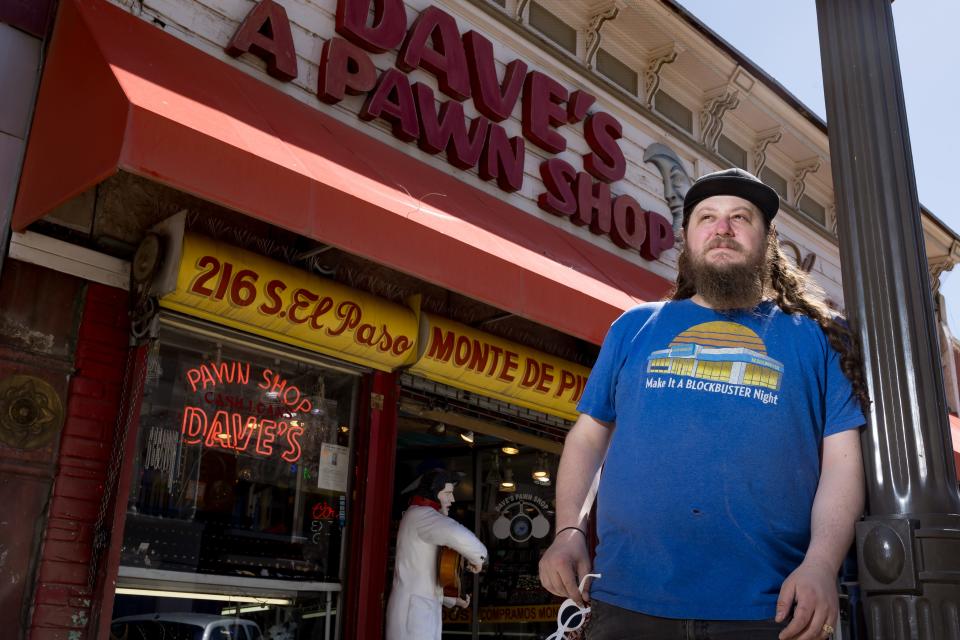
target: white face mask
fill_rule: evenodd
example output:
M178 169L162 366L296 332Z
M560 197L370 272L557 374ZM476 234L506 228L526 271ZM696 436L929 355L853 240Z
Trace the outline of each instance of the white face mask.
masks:
M450 506L455 502L453 491L455 486L451 483L446 483L443 490L437 495L441 506L441 514L448 515Z

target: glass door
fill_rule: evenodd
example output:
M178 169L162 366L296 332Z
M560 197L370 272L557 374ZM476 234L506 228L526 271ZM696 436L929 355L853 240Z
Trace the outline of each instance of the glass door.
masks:
M555 511L555 477L559 456L557 443L545 441L545 447L520 446L506 439L462 429L452 425L401 418L399 431L395 494L392 517L394 545L400 519L421 474L431 469L441 468L462 473L463 478L455 490L456 501L450 511L450 517L473 531L488 548L489 564L478 577L468 573L463 576L463 593L471 595L471 607L464 609L454 607L443 609L443 638L451 640L469 638L541 638L553 632L560 600L541 588L538 575L539 559L553 539ZM391 548L388 571L388 586L391 582L395 559Z

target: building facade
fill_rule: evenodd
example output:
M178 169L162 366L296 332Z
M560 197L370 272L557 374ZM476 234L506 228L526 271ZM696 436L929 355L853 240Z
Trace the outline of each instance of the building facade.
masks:
M675 276L683 193L698 175L735 165L754 172L782 195L776 230L789 255L820 284L837 310L843 306L826 126L778 84L671 0L633 2L317 0L59 0L52 26L30 36L44 68L12 211L12 237L0 280L0 413L4 495L16 505L17 525L0 527L0 542L17 560L1 568L5 623L21 638L132 638L145 629L175 631L207 625L226 638L381 638L398 520L419 474L437 466L464 473L453 514L492 550L489 569L465 586L473 605L444 613L448 638L503 634L543 636L554 630L558 601L539 587L536 563L552 537L555 465L605 329L626 308L667 295ZM652 356L648 367L715 384L779 388L782 367L747 335L717 337L718 327L699 327ZM960 237L925 210L923 224L932 285L960 259ZM945 374L957 390L952 338L942 322ZM22 18L6 7L4 28L22 38Z

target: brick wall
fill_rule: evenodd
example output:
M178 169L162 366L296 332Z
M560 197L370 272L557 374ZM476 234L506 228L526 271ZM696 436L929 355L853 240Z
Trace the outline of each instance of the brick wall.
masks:
M29 637L33 640L82 640L96 636L89 628L93 610L100 598L87 587L89 561L91 557L93 529L104 487L107 466L113 446L113 431L119 408L128 339L127 295L125 291L91 283L88 287L78 336L75 360L75 372L69 383L66 420L63 428L47 528L44 533Z

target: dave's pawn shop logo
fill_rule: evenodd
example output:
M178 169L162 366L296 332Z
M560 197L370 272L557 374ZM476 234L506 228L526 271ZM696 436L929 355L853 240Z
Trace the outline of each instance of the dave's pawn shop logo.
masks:
M530 538L543 539L549 534L551 527L550 522L544 514L548 511L548 505L542 498L529 494L513 494L497 504L498 517L491 528L495 537L502 540L508 538L520 543L527 542Z

